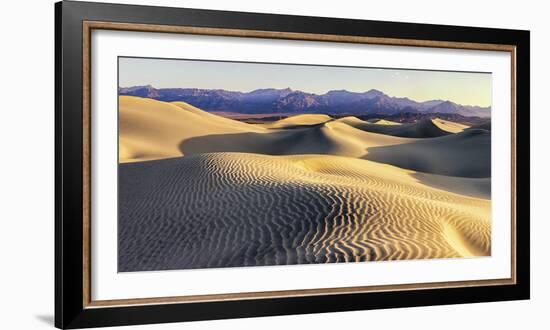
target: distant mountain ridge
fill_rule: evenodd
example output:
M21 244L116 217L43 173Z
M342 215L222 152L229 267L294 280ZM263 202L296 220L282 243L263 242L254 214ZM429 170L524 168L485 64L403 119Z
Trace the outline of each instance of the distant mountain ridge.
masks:
M374 89L364 92L352 92L345 90L333 90L321 95L290 89L275 89L271 88L259 89L249 92L238 92L219 89L175 88L163 88L157 89L150 85L144 86L122 87L118 89L119 95L124 95L144 97L166 102L183 101L207 111L217 111L247 114L305 113L350 114L358 115L371 114L378 114L391 115L405 112L426 114L435 113L455 114L468 117L472 116L487 118L491 116L491 108L458 104L447 100L434 100L418 102L405 97L391 97L381 91Z

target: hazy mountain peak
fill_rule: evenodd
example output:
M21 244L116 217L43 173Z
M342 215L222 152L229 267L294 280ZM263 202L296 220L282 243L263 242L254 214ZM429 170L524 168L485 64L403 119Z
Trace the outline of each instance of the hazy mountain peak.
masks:
M490 117L490 107L468 106L458 104L448 100L433 100L418 102L405 97L392 97L377 89L371 89L365 92L351 92L344 89L338 90L333 90L321 95L295 90L289 87L282 89L271 88L257 89L250 92L229 91L221 89L173 88L163 88L157 89L150 85L119 88L119 95L127 95L150 98L168 102L177 101L183 101L207 111L219 111L249 114L267 114L284 112L291 113L356 114L354 115L373 114L391 115L399 113L440 113L455 114L465 116Z
M353 93L355 92L351 92L344 89L339 89L341 90L331 90L325 93L325 95L330 94L340 94L349 93Z
M386 96L386 94L379 90L375 89L371 89L362 94L364 94L370 96L374 96L372 97L379 96Z

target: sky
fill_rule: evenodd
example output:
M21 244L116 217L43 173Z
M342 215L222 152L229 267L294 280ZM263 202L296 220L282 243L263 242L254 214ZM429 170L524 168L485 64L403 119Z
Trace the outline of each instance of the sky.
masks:
M246 92L262 88L289 88L320 95L332 90L346 90L356 92L363 92L373 89L378 89L391 96L398 97L406 97L420 102L434 99L447 100L464 105L491 106L491 73L481 73L375 68L368 68L258 63L242 62L201 61L193 60L137 58L121 57L119 61L119 87L151 85L157 88L186 88L219 89Z

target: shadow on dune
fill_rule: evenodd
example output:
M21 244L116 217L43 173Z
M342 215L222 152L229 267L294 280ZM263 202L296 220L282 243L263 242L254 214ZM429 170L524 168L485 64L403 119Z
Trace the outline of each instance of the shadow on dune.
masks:
M491 135L489 131L481 129L469 129L459 133L437 138L412 142L407 144L390 146L369 148L368 153L362 158L417 171L450 176L476 178L486 178L491 176Z
M235 152L276 155L323 154L360 158L387 164L414 171L449 176L472 178L487 178L491 176L491 136L490 131L479 129L468 129L463 132L440 137L414 140L409 143L384 146L367 147L349 140L326 125L321 124L306 128L274 131L269 133L259 133L251 132L231 134L217 134L190 138L183 141L179 144L180 151L185 155L222 152Z
M491 199L491 178L470 178L447 176L417 172L410 175L424 185L445 191L476 198Z
M291 125L283 127L277 127L273 128L269 127L266 129L271 130L287 130L306 129L314 128L323 126L323 125L332 121L335 121L333 120L329 120L326 122L315 124L305 124Z
M179 146L180 151L185 155L220 152L236 152L253 153L269 155L325 154L336 155L359 155L365 152L364 148L350 145L333 134L330 129L322 124L317 125L312 125L305 128L297 128L275 131L267 133L259 133L251 132L231 134L218 134L203 136L189 138L181 142Z
M348 123L353 127L365 131L374 133L390 135L399 137L416 138L430 138L444 136L452 134L436 126L431 119L426 119L419 122L399 125L391 125L377 124L366 122L360 122Z
M469 128L467 129L482 129L486 130L491 131L491 120L488 121L477 125L472 126Z

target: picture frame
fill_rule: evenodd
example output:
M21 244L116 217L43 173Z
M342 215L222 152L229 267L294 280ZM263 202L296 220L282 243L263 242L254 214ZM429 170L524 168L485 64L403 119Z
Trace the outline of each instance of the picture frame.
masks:
M528 299L530 294L529 191L530 46L529 31L312 17L112 4L63 1L55 4L55 106L55 147L55 326L62 329L143 324L344 311ZM510 107L511 119L506 129L510 135L511 151L509 181L503 183L511 188L509 231L509 277L410 283L347 286L337 287L178 295L171 295L95 300L91 289L96 285L92 259L99 254L92 244L93 226L92 213L96 213L92 181L94 176L93 137L100 124L92 116L95 93L92 77L94 46L91 35L95 31L136 32L144 34L161 34L176 38L183 35L262 40L316 42L338 45L377 45L387 47L409 47L410 51L424 49L482 51L506 53L510 60Z

